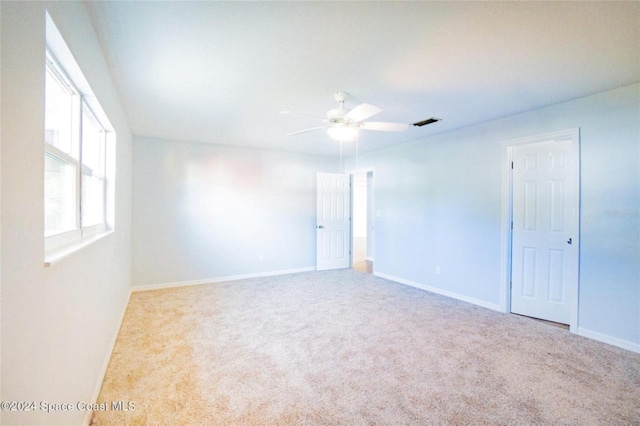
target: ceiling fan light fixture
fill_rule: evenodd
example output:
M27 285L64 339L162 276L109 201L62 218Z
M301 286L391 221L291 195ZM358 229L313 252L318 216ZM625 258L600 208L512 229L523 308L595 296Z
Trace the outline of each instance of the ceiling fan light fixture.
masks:
M358 131L357 127L350 126L344 123L334 123L331 127L327 128L327 132L330 138L343 142L351 142L355 140L357 136Z
M391 132L401 132L406 130L409 125L404 123L380 122L364 121L381 112L381 109L373 105L365 103L361 103L352 109L345 108L344 102L348 97L348 93L344 92L339 92L335 94L335 98L339 105L337 108L330 109L326 114L326 119L306 114L295 114L315 118L327 123L327 126L315 127L289 133L288 136L295 135L321 129L325 129L330 138L343 142L357 142L360 129L368 130ZM288 111L283 111L282 114L294 114Z

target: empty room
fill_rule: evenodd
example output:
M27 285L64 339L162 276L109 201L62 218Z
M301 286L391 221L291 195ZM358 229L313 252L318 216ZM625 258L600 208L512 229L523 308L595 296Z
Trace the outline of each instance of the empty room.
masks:
M2 425L381 424L640 425L640 2L368 2L88 1L0 1L0 384Z

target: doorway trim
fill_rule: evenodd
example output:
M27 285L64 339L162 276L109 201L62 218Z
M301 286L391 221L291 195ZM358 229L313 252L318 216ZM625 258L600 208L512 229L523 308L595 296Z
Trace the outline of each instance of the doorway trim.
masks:
M501 245L501 284L500 311L511 314L512 234L511 224L513 219L512 211L513 193L513 177L512 173L513 147L519 145L571 139L571 154L576 162L577 203L578 207L575 219L578 231L575 243L578 247L578 256L577 263L578 269L580 262L580 151L580 128L575 128L505 141L502 145L502 185L501 198L502 202ZM571 333L578 333L579 307L578 303L579 291L579 272L576 287L570 289L570 321L569 325Z
M353 208L354 188L354 175L358 173L372 173L373 177L372 185L371 189L367 184L367 191L368 197L371 197L372 201L371 206L367 205L367 209L372 208L371 217L373 221L373 235L370 235L369 229L367 229L367 238L372 238L373 243L372 247L372 251L375 252L375 209L375 198L373 194L373 188L375 185L375 172L373 167L365 168L354 169L344 172L349 175L351 192L350 195L350 201ZM355 249L353 245L353 228L354 222L352 219L350 225L351 238L350 241L350 268L353 268L354 255ZM352 218L353 216L353 209L352 211Z

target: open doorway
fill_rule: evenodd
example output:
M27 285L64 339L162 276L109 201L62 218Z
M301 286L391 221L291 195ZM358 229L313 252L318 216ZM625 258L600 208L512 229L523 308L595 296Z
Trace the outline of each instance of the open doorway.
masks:
M352 265L353 269L363 272L372 273L373 269L373 193L372 188L373 176L373 172L369 171L361 171L353 173L352 178L352 216L353 220L352 225Z

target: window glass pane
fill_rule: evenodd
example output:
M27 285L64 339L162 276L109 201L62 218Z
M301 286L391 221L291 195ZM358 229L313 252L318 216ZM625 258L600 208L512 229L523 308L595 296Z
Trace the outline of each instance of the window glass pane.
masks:
M50 67L47 67L45 86L45 141L73 157L78 159L78 150L74 143L73 130L73 116L75 96L70 90L64 86L54 74Z
M82 203L82 226L85 227L103 223L104 221L104 198L105 182L104 178L105 158L105 132L103 128L87 107L84 106L82 116L82 193L81 197Z
M82 163L90 169L93 175L104 176L104 157L105 147L104 145L105 133L102 127L87 109L83 107L82 124Z
M77 219L76 190L76 177L77 173L76 166L49 153L45 153L45 236L53 235L72 230L76 228Z
M104 222L104 180L105 179L83 173L82 180L82 226L85 227L100 224Z

